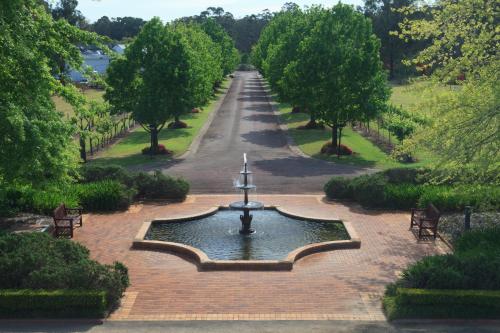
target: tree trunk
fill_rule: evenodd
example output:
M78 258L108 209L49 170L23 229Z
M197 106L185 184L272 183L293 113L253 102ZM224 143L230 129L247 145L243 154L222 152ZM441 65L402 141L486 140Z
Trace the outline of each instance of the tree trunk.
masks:
M338 146L338 126L339 125L335 124L333 125L332 126L332 148L337 148Z
M394 78L394 50L391 48L389 56L389 80L393 80Z
M339 127L338 132L338 140L337 153L337 157L340 158L340 149L341 143L342 131L343 127Z
M156 126L150 126L151 142L150 152L152 155L157 153L158 151L158 130Z
M79 137L80 149L80 154L81 158L85 163L87 162L86 149L86 144L85 139L83 135L83 131L84 129L83 124L83 120L84 119L80 118L80 126L81 132Z
M86 143L84 138L81 133L80 136L80 140L79 138L80 144L80 154L81 158L85 163L87 162L86 147Z
M174 118L175 123L179 123L180 121L180 116L176 115Z

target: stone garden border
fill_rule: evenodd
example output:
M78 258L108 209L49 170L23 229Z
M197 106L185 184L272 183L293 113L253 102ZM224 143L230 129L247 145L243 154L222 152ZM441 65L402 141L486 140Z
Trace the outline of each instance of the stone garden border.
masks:
M138 249L162 251L166 251L189 257L196 262L200 270L231 270L280 271L288 271L293 269L293 264L301 258L314 253L333 250L350 249L358 249L361 245L361 241L358 235L350 223L336 219L329 219L301 216L290 212L282 207L276 206L267 206L263 209L275 210L282 215L298 219L331 222L343 224L349 236L349 240L332 241L310 244L298 248L289 253L285 259L281 260L212 260L200 249L180 243L146 240L145 237L152 224L157 223L182 222L205 217L212 215L221 210L225 210L230 208L223 206L213 207L206 211L199 214L191 215L168 219L169 218L158 218L151 221L147 221L143 223L133 242L133 248Z

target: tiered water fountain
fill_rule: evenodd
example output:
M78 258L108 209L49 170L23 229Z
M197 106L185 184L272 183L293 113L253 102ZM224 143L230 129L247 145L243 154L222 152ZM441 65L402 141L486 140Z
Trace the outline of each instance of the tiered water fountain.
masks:
M352 229L340 220L332 219L311 218L294 214L281 207L265 207L262 203L249 200L249 192L257 187L251 182L252 174L248 167L247 157L244 153L244 164L235 187L244 193L243 201L233 202L227 207L214 207L198 215L190 215L179 218L166 218L144 223L134 241L134 247L146 249L159 249L190 256L196 260L202 269L266 269L287 270L292 269L294 261L310 253L334 249L359 248L360 243ZM253 223L256 230L252 229L252 210L256 218ZM238 214L241 222L241 229L237 225Z
M242 170L240 173L240 181L242 177L243 182L238 182L236 187L244 192L244 201L234 202L230 204L230 208L234 210L238 210L243 211L243 215L240 215L240 219L243 227L239 230L240 234L248 235L253 233L256 231L251 228L251 224L253 217L250 213L251 210L263 209L263 204L259 202L255 201L249 201L248 196L248 191L256 189L256 185L250 184L247 177L253 173L248 170L248 165L246 153L243 155L244 159L244 165Z

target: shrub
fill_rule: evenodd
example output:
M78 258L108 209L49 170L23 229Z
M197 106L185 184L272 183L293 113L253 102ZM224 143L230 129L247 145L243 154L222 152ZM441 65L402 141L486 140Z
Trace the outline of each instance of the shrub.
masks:
M168 155L172 154L172 151L168 150L163 144L159 144L158 147L158 149L155 153L154 151L154 155ZM142 149L142 154L146 155L150 155L151 153L151 147L146 147Z
M21 206L24 206L23 199L23 192L19 189L8 187L4 187L0 185L0 217L7 217L14 216L19 210Z
M411 184L421 184L425 182L426 173L429 172L425 169L405 168L391 168L393 169L388 169L380 173L386 177L389 183L398 184L406 183Z
M429 290L396 288L392 295L386 294L383 300L383 306L387 315L390 320L401 318L452 318L487 319L500 318L500 292L496 291L460 290Z
M328 198L335 199L352 199L352 194L350 185L351 181L350 179L342 177L332 177L324 186L324 191Z
M413 184L402 184L398 185L392 184L388 184L385 188L384 197L385 203L385 207L397 209L410 209L417 206L418 201L422 192L422 186Z
M138 173L135 177L135 182L138 192L136 196L147 199L160 199L183 200L185 199L189 190L189 183L180 178L174 178L163 174L159 171L155 171L154 174Z
M456 245L457 251L453 254L426 257L411 265L403 272L402 277L397 283L400 286L407 288L442 289L457 289L500 290L500 253L499 236L500 232L496 229L474 231L465 234L457 240Z
M82 182L86 183L95 182L106 180L114 180L119 182L130 188L134 185L133 175L130 174L127 170L120 166L110 165L105 166L95 165L86 165L86 166L82 168Z
M454 247L456 253L465 253L470 252L479 253L477 252L483 253L487 255L500 255L500 227L495 227L497 228L492 228L485 231L483 230L473 230L466 232L455 242Z
M0 235L0 285L4 289L20 289L47 290L78 289L84 291L106 291L107 305L112 306L116 305L123 292L128 285L128 277L126 267L119 263L112 265L103 265L89 258L89 251L83 246L75 242L63 239L55 239L44 233L25 233L21 234L6 234Z
M333 155L337 155L338 154L343 156L347 155L351 155L354 153L353 152L350 148L345 145L341 144L337 148L333 147L331 142L326 142L322 147L320 151L321 154Z
M102 291L59 290L53 290L49 291L43 290L0 290L0 317L7 318L38 317L78 317L82 318L103 317L107 309L106 298L106 293Z
M80 203L86 211L104 211L125 210L130 206L135 190L126 189L124 185L114 180L106 180L103 181L85 184L80 184L78 188Z
M500 186L474 185L463 185L454 187L450 186L427 186L425 187L419 200L419 207L426 207L429 203L433 203L440 211L462 211L467 206L471 206L476 209L481 210L496 210L500 209Z
M354 199L364 206L369 207L385 207L385 187L387 186L387 182L386 178L382 175L378 173L373 175L366 175L355 178L351 181L350 187L353 194Z

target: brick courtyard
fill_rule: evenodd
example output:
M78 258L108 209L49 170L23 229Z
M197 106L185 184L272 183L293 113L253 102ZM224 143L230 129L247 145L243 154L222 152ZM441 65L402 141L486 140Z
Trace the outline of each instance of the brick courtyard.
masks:
M93 258L105 264L120 260L128 266L131 282L120 308L111 315L111 320L165 320L208 319L212 320L309 319L384 320L380 300L386 284L394 280L405 266L423 256L447 251L446 245L440 241L418 241L409 229L409 212L398 212L366 211L356 205L324 202L322 196L313 195L297 196L273 195L262 195L251 198L263 202L267 205L278 205L298 214L307 216L328 218L337 217L352 224L361 239L361 249L331 251L307 256L296 262L292 271L267 272L235 271L199 271L195 264L174 254L131 249L132 241L143 222L161 217L173 217L206 211L210 207L227 204L241 198L237 196L216 196L201 195L189 197L184 203L135 205L126 212L106 215L91 214L84 217L84 227L76 230L75 239L89 248Z

